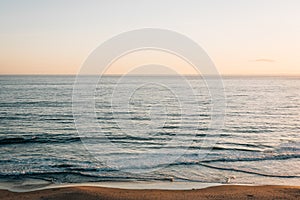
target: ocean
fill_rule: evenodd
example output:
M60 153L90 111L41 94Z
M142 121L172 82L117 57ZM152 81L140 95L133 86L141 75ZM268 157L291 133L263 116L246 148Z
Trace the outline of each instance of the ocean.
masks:
M92 114L96 120L97 128L91 128L91 120L74 120L74 98L73 89L76 76L31 76L0 76L0 182L13 182L17 184L25 180L39 180L53 184L99 182L128 182L145 181L215 183L300 185L300 77L223 77L226 111L224 115L224 123L220 130L211 130L211 96L203 80L198 77L185 77L194 93L190 94L178 77L142 77L127 77L125 82L120 82L119 76L104 76L99 81L96 89ZM89 88L89 80L94 78L86 76L87 84L85 88Z

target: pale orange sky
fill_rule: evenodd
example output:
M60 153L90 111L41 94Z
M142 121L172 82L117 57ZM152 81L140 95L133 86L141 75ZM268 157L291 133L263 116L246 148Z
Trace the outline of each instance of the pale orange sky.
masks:
M187 36L203 47L214 62L220 73L226 75L300 75L300 15L299 11L300 1L296 0L283 1L277 0L262 0L244 1L234 0L222 1L218 0L208 1L140 1L134 0L125 2L120 0L106 1L37 1L30 0L26 1L0 1L0 25L1 29L0 38L0 74L76 74L91 51L104 41L122 32L147 27L167 29L175 31ZM152 51L149 55L132 55L117 62L115 66L107 73L122 74L127 66L148 63L157 63L171 65L181 73L191 73L182 60L166 55L154 55Z

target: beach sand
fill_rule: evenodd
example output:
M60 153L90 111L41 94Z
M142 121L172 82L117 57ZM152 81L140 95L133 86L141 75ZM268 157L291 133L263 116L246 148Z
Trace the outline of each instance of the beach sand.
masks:
M177 200L186 199L190 200L197 199L248 199L296 199L300 199L300 186L251 186L229 185L227 186L216 186L202 189L192 190L152 190L154 189L147 190L143 189L139 190L127 189L121 189L98 187L85 186L73 187L68 187L48 189L29 192L16 193L5 190L0 190L0 199L3 200L42 200L56 200L60 199L67 200L84 200L82 199L94 200L98 199L105 200L118 200L122 199L131 200L153 200L164 199Z

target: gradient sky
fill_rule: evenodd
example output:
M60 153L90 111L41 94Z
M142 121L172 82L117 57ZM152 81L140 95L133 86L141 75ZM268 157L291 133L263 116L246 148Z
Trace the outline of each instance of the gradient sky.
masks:
M0 25L1 29L0 36L0 74L76 74L79 70L81 65L88 56L90 52L103 42L113 36L123 32L146 27L169 29L183 34L191 38L204 48L215 64L221 74L252 75L300 75L300 0L194 0L179 1L173 0L109 0L105 1L45 0L1 0L0 5ZM110 73L123 73L116 70Z

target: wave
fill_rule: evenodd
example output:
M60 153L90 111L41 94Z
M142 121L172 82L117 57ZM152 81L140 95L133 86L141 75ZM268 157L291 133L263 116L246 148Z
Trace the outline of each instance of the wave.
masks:
M32 178L47 181L54 183L71 183L94 182L105 182L109 181L112 182L116 182L127 181L125 182L134 181L170 181L170 178L163 176L159 176L141 175L139 176L127 173L122 174L118 173L112 173L114 174L106 173L97 173L97 174L86 171L55 171L53 172L30 172L26 173L4 174L0 174L0 179L12 179L14 180Z
M266 145L260 144L255 145L257 144L242 143L228 142L221 142L223 143L218 143L222 145L226 144L230 145L243 146L247 147L262 148L272 148L273 146Z
M268 177L285 178L300 178L300 176L296 175L276 175L263 173L252 171L244 170L242 169L232 168L216 167L218 166L209 165L201 163L200 165L210 168L226 171L231 171L240 172L244 173L257 175L262 176Z
M64 143L77 142L81 141L80 137L51 137L40 137L35 136L31 137L27 137L29 138L23 137L16 137L4 138L0 139L0 145L19 144L38 143Z
M156 137L150 137L128 136L130 135L112 136L108 135L101 137L83 137L71 135L63 135L55 134L57 135L45 136L36 136L14 137L0 138L0 145L18 144L39 143L50 143L48 144L57 143L67 143L78 142L83 141L88 143L90 141L98 141L99 143L104 142L120 143L141 144L147 144L162 145L162 143L155 142L158 141L166 141L167 139L168 138Z
M282 155L276 155L261 157L254 157L236 158L225 158L210 160L209 160L200 161L205 163L222 162L235 162L252 161L257 161L274 160L282 160L295 159L300 158L300 154L286 154Z
M22 101L18 102L2 102L0 105L0 107L16 108L17 107L30 107L34 106L41 107L67 107L72 105L71 102L66 102L48 101Z

